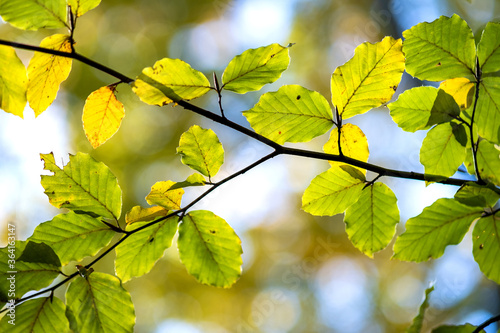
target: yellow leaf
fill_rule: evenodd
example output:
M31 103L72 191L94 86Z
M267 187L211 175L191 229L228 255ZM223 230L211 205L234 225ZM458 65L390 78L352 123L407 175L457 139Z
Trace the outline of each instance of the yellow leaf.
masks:
M465 110L471 105L473 97L474 92L473 88L475 84L466 78L453 78L442 82L439 87L454 98L456 102L459 106L461 110Z
M358 126L346 122L341 128L340 139L342 152L345 156L359 160L364 162L368 161L369 154L368 143L366 136ZM334 128L331 133L329 139L323 147L324 152L330 154L339 154L338 145L338 141L339 137L337 128ZM341 162L329 161L332 166L337 165L346 164ZM361 170L365 172L367 170Z
M28 79L27 98L30 106L34 111L36 116L40 115L55 99L60 85L69 75L71 69L72 59L39 52L36 51L28 66ZM40 46L46 48L66 52L71 52L71 45L69 36L61 34L56 34L43 39Z
M0 108L8 112L18 116L23 117L23 113L26 103L26 96L27 82L26 69L13 48L6 46L0 46Z
M168 210L162 207L158 206L144 208L140 206L134 206L126 215L125 220L127 224L131 224L137 222L147 221L151 221L157 217L165 216L168 214Z
M111 87L105 86L91 93L87 99L83 110L83 114L82 118L84 130L87 137L93 148L96 148L105 142L115 134L119 128L125 112L123 104L117 100L115 93L116 87Z
M176 183L172 181L162 181L154 184L151 189L150 193L146 197L146 201L151 205L155 204L160 206L166 209L172 210L176 210L180 209L181 201L184 191L182 188L176 189L170 189Z

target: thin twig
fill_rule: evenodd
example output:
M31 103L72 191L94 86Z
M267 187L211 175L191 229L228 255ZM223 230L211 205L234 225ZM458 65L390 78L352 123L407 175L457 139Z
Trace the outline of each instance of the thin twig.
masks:
M476 111L478 101L479 97L480 86L482 78L481 79L482 72L479 63L478 57L476 57L476 70L474 75L476 82L476 86L474 104L471 116L471 119L469 128L470 136L472 151L472 155L477 182L477 183L482 185L485 184L481 177L479 170L477 159L477 153L479 141L478 139L477 143L474 139L474 119Z
M475 329L472 333L478 333L482 331L485 328L491 324L495 322L500 321L500 313L499 315L492 317L484 322Z

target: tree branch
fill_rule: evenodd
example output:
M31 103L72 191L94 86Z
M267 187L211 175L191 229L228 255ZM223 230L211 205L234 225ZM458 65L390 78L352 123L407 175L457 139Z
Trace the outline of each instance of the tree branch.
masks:
M492 317L484 322L475 329L472 333L479 333L485 328L491 324L495 322L500 321L500 313L499 315Z

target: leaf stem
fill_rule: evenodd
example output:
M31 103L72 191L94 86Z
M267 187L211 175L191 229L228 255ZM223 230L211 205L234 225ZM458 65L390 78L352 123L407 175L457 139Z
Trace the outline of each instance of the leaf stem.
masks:
M474 139L474 119L477 107L477 103L479 98L480 85L482 80L481 75L482 77L482 72L479 64L479 60L476 55L476 67L474 77L475 75L476 85L474 103L471 118L470 124L469 128L473 160L475 172L477 179L477 183L484 186L485 182L482 179L480 174L477 159L477 153L479 141L478 139L477 143Z

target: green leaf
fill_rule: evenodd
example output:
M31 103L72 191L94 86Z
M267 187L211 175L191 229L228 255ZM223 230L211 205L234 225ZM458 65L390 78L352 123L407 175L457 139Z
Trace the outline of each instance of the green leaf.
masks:
M27 83L27 74L26 69L13 48L8 46L0 46L0 108L7 112L8 112L23 118L23 112L27 101L26 97Z
M50 154L40 154L41 158L45 163L44 169L53 172L53 175L42 175L41 183L45 190L51 204L58 208L68 208L76 212L80 211L118 220L121 213L121 190L115 177L106 165L93 159L90 155L82 153L78 153L69 157L69 163L61 169L55 163L54 157L51 152Z
M364 176L358 170L346 165L340 166L335 165L328 170L320 174L313 179L308 187L305 191L302 197L302 209L310 214L318 216L331 216L342 213L353 204L357 201L361 194L364 184ZM356 171L360 174L357 178L355 172Z
M158 206L144 208L140 206L134 206L130 211L126 213L125 221L128 224L145 221L151 221L159 217L168 215L168 210L162 207Z
M445 92L453 97L460 110L464 110L468 108L472 105L475 84L469 80L465 78L455 78L453 79L449 79L444 81L440 83L439 89L446 91Z
M420 162L425 166L425 173L450 177L456 172L458 168L464 161L466 157L466 148L467 136L464 124L445 123L436 126L429 131L423 141L420 153Z
M47 28L52 29L66 27L66 0L5 0L0 2L0 15L2 19L17 28L27 30L37 30L41 28Z
M185 215L179 227L178 249L181 261L186 267L187 271L201 283L219 287L227 288L234 284L241 275L241 269L242 261L241 257L242 251L240 239L226 221L209 211L200 210L193 211Z
M196 173L189 176L188 176L186 180L182 182L178 182L171 186L171 190L179 188L183 188L195 186L204 186L206 183L205 178L201 175L198 173Z
M44 111L50 106L55 99L61 83L67 79L71 70L72 64L72 59L68 57L56 56L47 53L39 52L35 52L27 68L28 74L27 99L36 116L40 115ZM70 36L62 34L56 34L43 39L40 46L44 48L70 53L72 49Z
M382 183L375 183L362 191L358 201L348 208L345 215L346 231L349 238L355 247L368 256L373 258L373 253L384 249L391 241L396 231L395 227L399 220L399 211L396 197L389 187Z
M481 39L478 44L477 49L477 56L479 61L479 65L483 74L496 72L496 71L500 70L500 24L493 22L488 22L485 27L482 34Z
M0 248L0 295L5 296L9 296L9 299L15 298L19 298L27 292L33 290L39 290L51 284L54 279L58 276L60 267L51 264L35 262L18 261L25 249L27 242L23 241L16 241L14 246L10 244L4 248ZM13 276L15 280L15 288L10 288L10 283ZM11 297L10 293L14 294L14 297ZM8 301L6 299L1 301Z
M139 277L149 272L158 260L162 257L165 250L171 246L173 238L177 230L178 216L173 216L141 230L131 235L124 241L116 247L116 253L115 268L117 276L125 283L134 277ZM135 222L137 223L127 225L126 230L133 231L151 222Z
M241 94L251 91L259 90L263 85L276 81L288 67L289 63L289 55L288 48L275 43L267 46L254 49L249 49L232 59L225 70L222 77L223 88Z
M432 333L473 333L474 331L477 327L467 323L468 324L456 326L446 325L440 326L435 329L432 330ZM484 333L484 330L479 331Z
M145 68L137 78L133 84L133 90L144 103L162 106L174 102L178 102L181 100L190 100L202 96L210 90L210 83L203 73L193 69L190 65L179 59L173 59L165 58L156 62L152 68L150 67Z
M402 40L390 37L385 37L382 41L374 44L368 43L363 43L356 48L354 56L346 63L336 69L332 75L331 82L332 101L343 119L357 115L379 106L389 101L393 95L400 81L404 68L404 56L401 50Z
M394 258L401 260L420 262L432 258L436 259L443 254L446 246L460 243L473 221L481 216L483 210L477 207L471 207L464 205L454 199L442 198L436 201L430 206L426 207L421 214L408 220L405 225L406 231L401 235L397 239L394 246Z
M146 197L146 201L151 205L155 204L160 206L168 210L176 210L180 209L182 197L184 193L184 189L172 189L172 187L175 183L171 181L162 181L154 184L151 188L150 193Z
M449 121L460 114L460 110L457 104L454 100L452 96L448 94L443 90L428 86L417 87L407 90L400 95L396 101L388 105L392 119L397 123L399 127L406 131L413 132L427 129L434 125Z
M477 151L477 160L479 171L480 176L485 180L487 180L500 187L500 148L489 142L485 140L480 140Z
M423 301L419 309L419 313L417 315L413 320L412 324L411 325L406 331L406 333L420 333L422 329L424 321L425 312L428 307L429 307L429 303L430 293L434 290L434 286L431 286L425 290L425 296Z
M325 133L333 126L333 118L331 109L326 99L320 94L297 85L285 85L275 92L269 92L262 95L258 103L251 109L243 113L254 130L258 133L280 144L287 142L305 142Z
M85 214L77 214L73 212L69 212L66 214L60 214L56 216L50 221L39 224L35 229L29 240L36 242L42 242L50 246L59 257L63 265L73 261L78 261L87 256L92 256L109 243L115 234L115 232L102 222Z
M473 78L475 65L475 43L473 34L470 28L465 21L455 14L451 18L443 16L430 23L426 22L418 24L410 29L403 32L404 41L403 46L403 51L406 57L406 70L409 74L422 80L439 81L459 77Z
M192 125L187 132L184 132L181 136L177 153L181 155L181 159L182 163L210 178L216 175L224 161L224 149L217 136L211 129L204 129L196 125Z
M71 9L74 15L77 17L81 16L90 10L95 8L96 7L100 4L101 0L67 0L69 6L71 6Z
M488 185L488 187L479 185L475 183L471 182L466 184L458 190L454 197L460 202L469 206L484 207L493 207L497 202L500 198L500 194L496 193L494 189L489 187L493 187L493 185Z
M0 331L12 333L25 333L29 332L38 333L65 333L70 332L68 319L66 318L65 311L66 307L62 301L56 297L43 297L29 300L17 306L15 312L15 326L8 322L11 320L8 314L4 316L0 322Z
M500 217L495 215L491 215L482 218L478 221L473 230L473 255L475 260L478 264L480 269L485 275L485 276L499 284L500 284Z
M129 293L123 288L119 279L114 276L98 272L88 275L88 278L78 277L70 284L67 290L66 295L67 306L71 314L70 318L73 318L78 333L97 332L111 333L126 332L133 332L135 321L135 313L132 301Z
M479 95L476 112L474 120L477 126L479 135L484 138L496 144L500 144L500 77L483 77L479 89Z
M56 267L61 267L61 262L59 258L52 248L48 245L44 243L37 243L29 240L21 256L16 260L31 263L43 263L55 266Z

